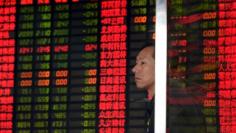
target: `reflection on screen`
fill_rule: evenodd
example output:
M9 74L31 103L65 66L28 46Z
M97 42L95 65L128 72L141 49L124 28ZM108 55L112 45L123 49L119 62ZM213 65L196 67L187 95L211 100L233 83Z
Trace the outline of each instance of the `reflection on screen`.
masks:
M168 64L168 128L171 133L185 133L189 132L208 133L232 133L236 132L235 119L235 69L235 21L235 1L231 0L212 0L194 1L196 0L185 1L169 0L168 11Z

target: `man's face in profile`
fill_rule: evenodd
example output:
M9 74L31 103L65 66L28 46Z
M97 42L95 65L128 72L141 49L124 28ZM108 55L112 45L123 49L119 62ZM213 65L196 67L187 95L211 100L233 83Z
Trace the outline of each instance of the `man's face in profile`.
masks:
M136 65L133 67L132 72L134 73L135 79L136 84L137 88L142 89L149 89L150 87L154 87L155 79L155 59L153 57L154 51L154 47L147 47L140 51L136 58Z

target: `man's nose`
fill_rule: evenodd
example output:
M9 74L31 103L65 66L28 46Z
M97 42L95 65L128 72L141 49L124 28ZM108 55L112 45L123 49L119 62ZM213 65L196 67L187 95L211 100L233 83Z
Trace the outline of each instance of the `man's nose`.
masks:
M135 65L132 69L132 72L135 73Z
M132 72L135 73L137 70L137 65L136 65L132 68Z

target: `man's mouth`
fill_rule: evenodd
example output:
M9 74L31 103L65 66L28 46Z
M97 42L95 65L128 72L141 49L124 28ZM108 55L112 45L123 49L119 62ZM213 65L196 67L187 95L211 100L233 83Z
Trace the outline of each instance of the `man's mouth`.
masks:
M142 79L139 77L135 77L135 81L140 81Z

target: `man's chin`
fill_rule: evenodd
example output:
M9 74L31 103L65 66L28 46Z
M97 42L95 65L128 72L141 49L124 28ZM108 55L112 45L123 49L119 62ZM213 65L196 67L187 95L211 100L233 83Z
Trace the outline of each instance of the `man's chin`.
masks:
M141 85L138 85L136 84L137 89L140 90L145 90L145 87Z

